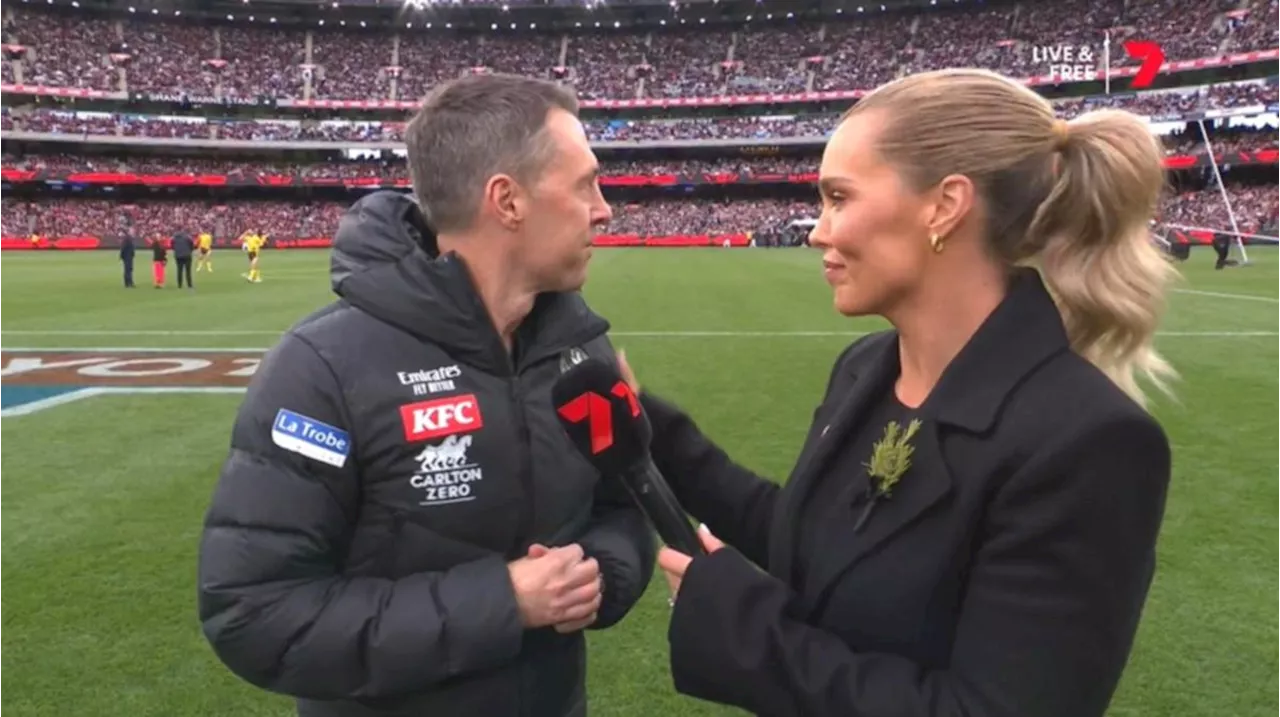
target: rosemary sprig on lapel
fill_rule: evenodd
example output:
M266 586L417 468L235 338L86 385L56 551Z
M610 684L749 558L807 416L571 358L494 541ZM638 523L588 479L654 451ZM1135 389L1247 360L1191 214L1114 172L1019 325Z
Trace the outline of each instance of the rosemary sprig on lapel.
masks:
M886 427L882 439L874 444L871 458L866 467L871 484L869 488L870 496L862 514L854 527L854 532L860 532L868 519L873 508L880 498L891 498L893 489L909 468L914 447L909 443L921 426L920 419L913 419L904 432L897 421L891 421Z

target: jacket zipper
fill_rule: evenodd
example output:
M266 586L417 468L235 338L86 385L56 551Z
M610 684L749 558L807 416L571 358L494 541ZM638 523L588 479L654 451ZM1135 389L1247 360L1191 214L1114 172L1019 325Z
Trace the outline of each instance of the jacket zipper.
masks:
M536 365L544 358L556 355L556 352L524 356L523 366L518 365L514 356L504 351L509 371L509 394L517 428L520 451L518 457L520 461L518 471L520 484L526 496L512 549L513 558L517 559L524 556L531 541L536 514L536 497L532 472L532 438L525 415L523 398L519 385L520 368L528 369ZM600 334L591 331L590 335L584 334L580 340L571 341L566 345L574 345L592 340Z
M524 415L523 403L519 387L519 377L515 357L507 349L497 328L489 321L487 309L474 289L474 284L470 284L472 290L469 295L477 316L482 318L489 330L491 346L498 365L505 367L510 409L517 428L519 442L516 458L518 462L517 477L525 498L511 547L507 556L509 560L519 559L525 555L534 520L534 496L531 460L531 438Z
M396 578L399 574L395 573L398 554L394 548L395 543L401 539L401 532L406 521L404 513L398 509L392 512L392 523L390 533L390 537L385 544L379 547L378 568L375 574L378 577Z
M532 471L532 439L524 411L524 403L519 384L520 366L512 352L507 350L497 329L490 324L492 343L496 355L507 370L509 400L518 434L518 479L525 498L510 553L509 558L513 560L524 556L531 541L536 512L536 501ZM604 332L586 332L566 344L584 343ZM524 369L535 365L544 357L540 354L527 355L523 357ZM473 292L471 298L480 316L489 316L477 293Z
M506 380L508 388L508 397L511 414L517 431L516 459L517 463L517 477L521 490L525 496L508 557L512 560L519 559L526 554L534 522L535 508L534 482L532 472L532 445L531 436L524 413L524 403L519 384L519 377L514 356L506 350L496 330L493 335L495 348L507 370Z
M513 415L517 428L519 443L519 448L517 456L519 481L525 496L512 550L514 559L522 557L527 550L534 523L536 502L532 472L532 440L525 415L523 401L519 386L519 377L515 374L514 367L508 384Z

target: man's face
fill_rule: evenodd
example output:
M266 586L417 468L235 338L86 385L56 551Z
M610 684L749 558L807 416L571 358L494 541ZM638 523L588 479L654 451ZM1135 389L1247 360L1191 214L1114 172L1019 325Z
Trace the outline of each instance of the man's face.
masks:
M597 230L611 220L613 213L601 194L598 182L599 167L581 123L570 113L556 109L547 116L546 132L552 148L549 161L529 190L532 207L522 230L519 246L522 262L541 291L575 291L585 284L592 240Z

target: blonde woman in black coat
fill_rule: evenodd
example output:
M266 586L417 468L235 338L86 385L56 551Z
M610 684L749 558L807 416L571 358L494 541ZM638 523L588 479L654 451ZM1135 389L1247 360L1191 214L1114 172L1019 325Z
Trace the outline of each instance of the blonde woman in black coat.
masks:
M734 463L679 410L651 394L641 394L655 429L654 458L686 508L709 527L708 555L692 558L665 548L659 561L675 591L669 635L674 686L682 693L766 715L852 717L1096 717L1104 714L1127 659L1155 566L1155 547L1170 476L1170 446L1161 428L1145 410L1140 381L1162 385L1173 372L1152 347L1166 283L1175 272L1146 234L1163 182L1160 145L1139 118L1119 111L1094 112L1064 123L1045 100L1019 84L983 70L923 73L888 84L860 101L844 118L826 148L819 177L823 213L811 236L842 315L883 315L894 329L853 342L837 360L797 463L783 488Z

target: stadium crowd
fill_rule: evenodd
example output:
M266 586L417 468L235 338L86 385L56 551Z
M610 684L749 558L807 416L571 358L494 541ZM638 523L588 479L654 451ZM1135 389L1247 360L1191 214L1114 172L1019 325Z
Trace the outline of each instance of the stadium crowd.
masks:
M108 157L64 154L18 155L5 154L0 160L4 167L27 170L41 170L59 174L109 172L162 175L205 174L247 177L289 175L330 178L377 178L403 180L409 179L407 165L403 160L355 160L318 163L232 159L169 157L162 158L134 157ZM723 174L777 174L817 172L818 157L750 157L744 158L603 161L601 167L603 176L631 176Z
M76 237L81 236L112 237L121 234L127 226L132 233L141 237L169 236L178 231L210 231L221 240L233 238L250 229L281 239L329 236L347 205L339 202L235 201L148 201L135 203L90 199L55 199L30 202L6 197L3 201L3 223L6 236L35 234L51 237Z
M292 175L314 178L380 178L390 180L408 180L408 169L403 159L361 159L314 162L176 157L123 157L65 154L41 154L21 155L6 153L0 159L0 165L12 169L39 170L60 174L99 172L115 172L158 175L205 174L246 177ZM605 157L601 164L602 176L637 176L674 175L697 177L701 175L738 174L751 175L809 173L817 171L819 156L760 156L707 159L670 159L614 160ZM1271 129L1232 128L1213 132L1210 138L1216 153L1257 151L1277 147L1276 132ZM1163 136L1167 153L1185 155L1203 151L1203 141L1198 132L1189 131Z
M822 25L759 17L738 28L672 28L657 32L606 29L585 34L511 33L443 35L406 27L398 37L330 25L309 32L237 22L212 24L140 15L121 23L91 14L59 15L23 7L5 14L4 42L24 46L0 63L6 82L150 93L169 97L389 99L419 97L435 84L474 70L563 78L584 98L682 97L871 88L900 74L948 66L980 66L1019 76L1044 74L1048 61L1033 56L1033 47L1068 44L1089 48L1101 66L1102 32L1112 31L1112 65L1130 64L1119 43L1142 27L1142 37L1161 42L1168 59L1190 59L1277 46L1276 0L1057 0L914 14L869 13ZM130 231L144 237L207 229L224 241L252 228L278 240L329 236L347 203L334 201L188 200L22 199L9 194L2 202L5 234L108 237L119 233L127 216ZM98 136L276 141L400 142L404 123L330 120L239 120L5 108L0 117L5 134L16 131ZM145 174L299 175L310 178L409 178L402 159L323 161L5 153L3 167L59 172L131 172ZM814 203L792 199L662 199L617 203L609 233L660 236L776 231L797 218L815 216ZM601 143L679 140L822 138L833 128L838 114L666 119L587 119L590 139ZM1278 85L1257 81L1054 101L1063 118L1101 107L1118 107L1165 120L1210 109L1273 106L1280 100ZM603 176L786 174L817 171L817 156L603 161ZM1229 219L1216 189L1167 196L1160 210L1161 221L1192 226L1228 227ZM1276 186L1228 188L1243 231L1276 232ZM1275 148L1275 130L1215 130L1213 147L1221 153ZM1204 144L1195 130L1163 136L1169 154L1195 153Z
M4 112L4 129L58 134L204 138L268 141L401 142L403 122L296 121L278 120L242 121L210 121L200 117L162 118L153 116L93 114L42 109L19 113ZM631 141L739 139L766 139L825 136L835 125L839 114L815 114L754 117L729 117L678 119L589 119L583 122L592 141ZM1056 102L1060 114L1068 119L1088 110L1106 107L1120 108L1155 117L1173 117L1198 110L1269 105L1280 103L1280 88L1273 84L1242 83L1169 91L1094 97Z
M1209 139L1215 154L1230 152L1248 152L1277 147L1276 129L1255 129L1244 127L1217 130L1212 133ZM1163 136L1166 153L1172 155L1182 155L1204 151L1204 141L1198 131L1186 131Z
M297 202L252 200L220 201L147 201L134 204L97 199L52 199L32 201L7 197L1 202L5 235L78 236L110 237L121 233L121 217L127 217L134 233L142 237L169 236L176 231L210 231L219 239L231 239L248 229L256 229L277 240L331 236L347 202ZM815 217L819 207L813 202L790 199L744 199L732 200L688 199L663 199L613 204L614 219L604 233L649 236L720 234L777 231L796 218ZM1167 195L1157 218L1162 222L1195 227L1230 228L1229 218L1216 188ZM1241 232L1274 233L1280 206L1277 202L1277 184L1258 186L1227 186Z
M872 88L902 72L973 64L1020 76L1046 74L1048 63L1034 56L1033 48L1068 43L1089 48L1101 68L1104 30L1112 30L1111 65L1133 64L1119 42L1142 27L1141 37L1160 42L1169 60L1192 59L1277 46L1276 0L1198 0L1056 0L1052 2L1021 2L995 8L920 12L913 22L893 13L851 14L846 20L824 24L754 18L735 32L720 28L664 28L663 32L614 31L567 35L509 32L480 35L448 34L404 27L397 47L386 34L343 28L341 20L315 29L309 53L303 30L268 29L239 22L197 24L142 15L122 23L123 39L116 36L114 20L85 13L56 15L25 8L14 10L4 24L4 42L29 48L23 59L6 62L6 81L20 77L27 84L203 97L381 99L415 98L438 82L478 68L552 78L559 72L586 98L682 97L741 93ZM559 69L562 42L567 38L564 68Z
M1230 230L1232 225L1230 216L1218 190L1213 189L1167 195L1159 213L1159 221L1167 224L1207 229ZM1240 232L1260 234L1275 237L1280 219L1280 187L1272 184L1257 186L1227 186L1228 194Z

